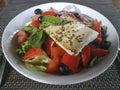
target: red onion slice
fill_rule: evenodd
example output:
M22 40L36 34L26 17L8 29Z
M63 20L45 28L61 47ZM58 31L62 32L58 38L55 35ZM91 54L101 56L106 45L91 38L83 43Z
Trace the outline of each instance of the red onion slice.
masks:
M76 12L80 13L80 8L79 10L76 6L72 5L69 5L65 7L61 10L67 12Z

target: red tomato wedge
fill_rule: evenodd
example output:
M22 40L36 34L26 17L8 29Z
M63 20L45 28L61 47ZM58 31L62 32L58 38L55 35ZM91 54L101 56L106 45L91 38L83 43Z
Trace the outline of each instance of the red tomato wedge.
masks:
M98 48L92 48L91 53L92 53L92 57L93 56L101 57L109 53L109 51L104 49Z
M91 55L91 47L88 45L84 47L81 53L82 61L84 67L87 67L90 61Z
M58 69L60 64L60 58L58 57L55 58L54 57L48 65L47 68L47 72L52 73L58 73Z
M41 24L38 20L34 20L33 22L32 20L31 26L39 28Z
M101 43L102 39L101 30L101 26L99 22L97 20L97 19L93 21L93 26L91 28L99 33L98 37L94 40L94 43L99 44Z
M28 36L29 36L28 33L24 32L26 31L20 30L15 34L15 38L18 45L20 45L27 40Z
M50 57L51 54L51 47L53 47L55 42L49 37L47 37L44 43L44 45L43 45L46 52Z
M36 48L32 47L25 53L25 56L24 54L23 59L30 59L28 60L35 58L37 56L42 55L42 52L41 47Z
M64 50L62 49L58 46L59 47L51 47L51 58L60 57L62 57L64 53Z
M55 16L56 14L52 8L50 9L49 10L42 13L41 16Z
M78 72L78 68L80 59L80 55L76 56L69 55L68 53L65 53L62 58L61 61L61 63L65 64L73 73Z

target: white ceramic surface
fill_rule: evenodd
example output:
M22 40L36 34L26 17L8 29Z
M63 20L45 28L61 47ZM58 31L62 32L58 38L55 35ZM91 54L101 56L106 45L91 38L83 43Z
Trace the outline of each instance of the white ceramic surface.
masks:
M61 2L57 3L53 2L55 3L49 3L36 6L26 10L21 13L11 20L7 26L6 27L3 34L2 39L2 48L5 56L7 60L14 69L26 77L27 77L33 80L44 83L51 84L64 85L69 84L73 84L78 83L89 80L99 75L105 71L113 62L114 61L117 54L117 52L119 44L118 35L115 28L109 20L104 16L98 12L88 7L76 4L70 3ZM22 63L20 63L20 60L15 53L15 48L13 44L9 39L9 36L13 34L16 30L21 29L22 26L29 20L32 15L34 15L34 10L38 8L40 8L43 10L47 10L51 7L55 8L55 9L59 10L64 9L62 8L68 5L75 5L76 7L80 9L81 13L83 13L89 16L99 20L103 22L101 23L108 26L108 30L107 35L108 33L108 37L107 39L112 42L111 48L110 49L110 53L101 59L101 61L96 65L92 68L86 69L81 71L81 72L71 75L64 76L54 75L46 73L40 72L36 72L30 71L25 68L24 67Z

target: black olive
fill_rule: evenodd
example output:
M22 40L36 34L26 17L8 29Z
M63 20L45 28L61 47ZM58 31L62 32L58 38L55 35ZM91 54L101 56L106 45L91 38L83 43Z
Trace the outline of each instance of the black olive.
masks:
M38 20L41 24L43 16L39 16L41 17L38 17Z
M41 14L42 12L42 10L41 9L37 9L33 12L36 14Z
M76 18L80 18L80 15L78 13L74 13L74 15Z
M64 64L61 63L59 67L59 70L60 74L65 75L66 75L70 73L70 69Z
M107 49L111 46L111 42L109 41L103 41L100 45L101 48L106 49Z

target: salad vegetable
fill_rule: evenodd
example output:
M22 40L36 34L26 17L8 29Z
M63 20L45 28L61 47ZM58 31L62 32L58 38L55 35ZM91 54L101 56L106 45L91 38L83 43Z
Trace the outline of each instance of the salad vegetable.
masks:
M47 68L46 67L41 65L39 66L40 65L35 65L27 63L25 63L25 67L30 70L37 71L44 71L42 72L46 71Z
M91 47L88 45L86 45L83 49L81 53L82 61L84 67L87 67L90 61L91 57Z
M91 61L89 65L90 67L94 66L94 65L97 60L97 56L95 56L95 58L94 56L92 60L91 58Z
M100 23L96 20L95 21L94 19L93 24L91 28L95 30L99 33L98 37L94 40L94 43L99 44L102 42L101 27Z
M16 49L16 53L19 54L17 55L21 57L30 49L31 45L28 41L26 41L20 45L21 46Z
M35 71L40 71L48 73L60 74L65 75L74 73L78 72L84 68L88 68L92 66L96 63L98 59L108 54L109 52L109 48L111 44L111 42L106 40L107 34L106 35L107 30L107 26L102 26L97 19L94 19L86 15L82 14L78 8L74 6L69 7L71 8L66 7L62 9L64 10L58 11L53 8L51 8L47 11L42 11L41 9L37 9L33 12L36 14L32 16L30 21L26 22L25 26L22 27L15 35L15 39L17 46L16 52L19 57L21 57L22 61L24 61L24 64L27 69ZM81 45L80 50L78 50L79 54L73 54L72 52L76 53L75 48L80 44ZM80 30L81 30L83 34L75 33L79 31ZM68 49L69 47L69 43L72 48ZM64 43L60 41L64 39ZM87 31L88 29L89 33L85 31ZM74 32L74 33L71 33L71 31ZM74 9L74 11L70 10ZM51 32L51 30L53 31L55 32Z

